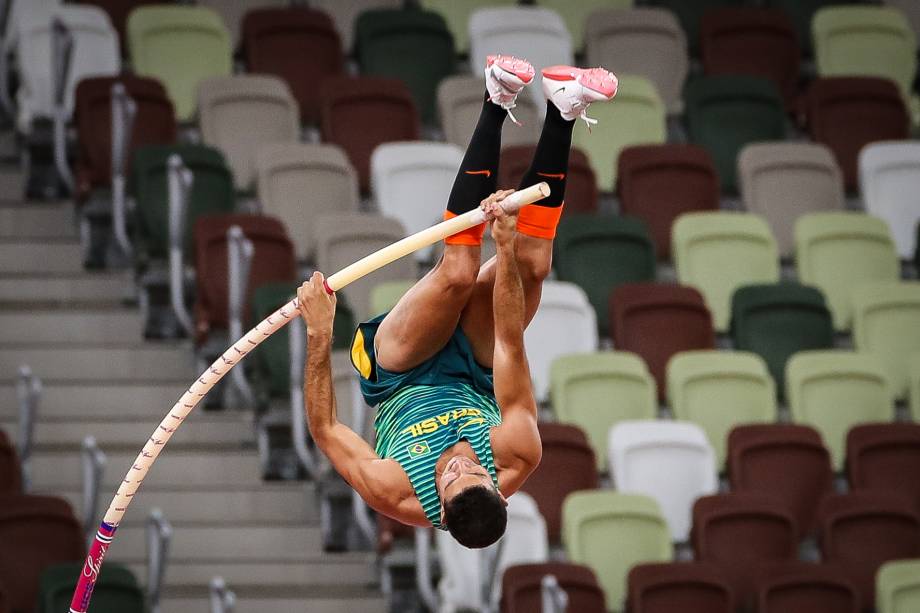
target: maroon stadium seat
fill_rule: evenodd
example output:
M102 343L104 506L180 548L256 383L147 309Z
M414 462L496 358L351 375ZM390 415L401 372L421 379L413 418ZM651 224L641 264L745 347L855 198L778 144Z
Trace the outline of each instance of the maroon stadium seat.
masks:
M566 179L566 190L564 214L581 213L593 214L597 212L598 202L598 189L595 175L586 155L581 149L574 147L570 150L568 171ZM499 187L503 189L516 189L525 173L529 169L536 147L532 145L518 145L502 148L499 172Z
M21 493L22 489L21 478L21 470L16 449L4 431L0 429L0 493Z
M200 344L213 329L226 329L229 323L228 304L228 276L227 231L234 225L239 226L248 240L252 242L254 250L248 285L248 294L244 302L245 307L244 321L249 321L249 311L252 293L257 288L268 283L279 282L289 283L297 280L297 266L294 248L281 222L274 218L266 216L238 214L200 216L195 222L194 233L196 280L197 285L195 309L196 338Z
M700 562L678 562L676 563L653 563L634 566L630 571L628 577L628 610L632 613L734 613L734 599L730 588L723 574L717 566Z
M358 172L361 190L367 192L370 182L370 157L375 147L382 143L394 141L417 140L420 136L420 119L410 92L401 80L375 77L338 77L326 79L320 89L321 129L323 141L341 146L346 152L352 164Z
M562 503L568 494L575 491L598 488L595 456L584 432L577 426L558 423L541 423L538 425L543 447L542 459L539 465L523 485L521 489L533 497L546 522L548 537L553 544L560 541Z
M325 78L344 74L344 57L340 38L330 17L324 12L300 6L285 8L266 8L249 11L245 16L242 25L242 46L244 58L249 72L276 75L286 81L299 105L302 122L318 124L320 115L319 86Z
M562 562L551 562L540 564L526 564L507 567L502 578L501 613L530 613L541 611L541 580L548 575L553 575L568 597L567 613L606 613L604 593L600 587L593 571L586 566Z
M729 433L727 450L730 487L733 492L758 492L772 496L785 505L794 518L802 536L815 530L815 513L818 505L824 496L833 490L833 474L828 450L824 447L820 434L811 427L800 425L775 424L739 425Z
M920 424L910 423L892 423L890 424L870 424L855 426L849 432L847 438L847 471L851 489L856 490L868 489L897 492L912 499L916 512L920 514Z
M126 40L126 24L128 16L133 9L140 6L154 4L162 4L164 0L76 0L77 3L97 6L104 10L109 16L112 23L118 34L122 56L127 56L128 52L128 48Z
M715 338L711 316L700 293L696 289L686 286L650 283L621 284L611 293L609 303L609 318L612 326L614 346L619 350L632 351L643 357L657 383L659 399L663 399L666 391L665 371L668 360L677 352L696 349L710 349L715 347Z
M623 149L618 159L618 190L622 213L642 219L649 228L659 260L669 260L671 256L671 227L675 219L683 213L718 209L720 192L718 176L710 155L704 148L690 144L664 144L660 145L638 145Z
M861 597L861 608L871 609L875 602L875 574L885 561L920 557L920 520L907 497L887 492L861 491L847 494L827 496L819 507L820 541L823 561L841 566Z
M717 565L726 577L738 604L749 609L754 599L755 579L768 567L775 564L796 560L798 554L795 521L782 504L767 495L749 493L735 493L701 497L693 506L693 524L691 539L697 560Z
M701 23L701 53L704 71L708 75L736 75L740 74L764 77L773 81L784 98L787 109L792 109L796 99L800 53L794 26L784 12L778 9L750 7L726 7L708 11L703 15Z
M909 117L898 87L893 81L872 77L832 77L817 79L812 83L807 96L806 106L807 122L811 136L815 141L827 145L834 153L843 172L845 187L850 190L858 188L858 155L863 146L876 141L906 139L909 135Z
M5 552L0 558L0 579L7 590L7 596L10 609L16 613L31 613L37 601L40 574L50 565L66 562L81 562L85 553L84 536L69 504L63 499L47 496L7 494L0 496L0 536Z
M111 106L111 88L116 83L122 83L128 96L135 102L137 109L130 146L125 158L125 175L129 173L131 156L136 148L146 145L174 143L176 136L176 121L173 107L162 85L154 79L126 75L117 77L95 77L82 80L75 89L75 112L74 119L77 132L78 150L76 165L76 199L82 203L93 189L109 187L112 179L111 138L112 125Z
M857 591L840 568L824 564L820 565L801 562L778 566L768 571L758 580L756 613L859 613L859 597Z
M0 613L10 613L9 590L3 585L2 581L0 581Z

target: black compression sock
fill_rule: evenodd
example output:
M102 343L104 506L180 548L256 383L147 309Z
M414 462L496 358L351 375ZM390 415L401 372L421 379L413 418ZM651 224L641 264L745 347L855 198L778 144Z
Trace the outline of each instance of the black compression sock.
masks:
M535 204L547 207L559 207L564 200L569 154L575 121L566 121L561 115L557 107L551 101L547 101L547 111L541 135L530 167L524 175L520 184L519 189L544 181L550 185L551 195Z
M499 164L501 144L501 128L508 111L491 102L487 92L482 110L476 127L473 133L451 191L446 209L457 216L479 206L480 202L497 190L497 175Z

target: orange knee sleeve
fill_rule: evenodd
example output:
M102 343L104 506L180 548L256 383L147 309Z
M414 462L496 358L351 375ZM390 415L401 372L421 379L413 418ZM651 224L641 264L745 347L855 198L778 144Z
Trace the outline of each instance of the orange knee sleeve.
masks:
M482 244L485 227L485 223L482 223L450 236L445 239L445 243L451 245L479 246ZM445 211L444 216L444 220L448 220L458 216L450 211Z
M517 228L520 233L539 238L548 239L554 239L557 227L563 211L564 203L557 207L551 207L541 206L534 204L525 206L521 209L518 217Z

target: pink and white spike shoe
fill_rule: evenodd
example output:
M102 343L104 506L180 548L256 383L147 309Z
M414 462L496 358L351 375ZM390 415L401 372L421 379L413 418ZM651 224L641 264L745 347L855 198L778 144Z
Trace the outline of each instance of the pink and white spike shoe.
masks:
M618 81L613 73L602 68L582 69L570 66L554 66L542 70L544 92L547 98L552 101L566 120L583 119L589 127L597 121L586 116L586 112L591 103L611 100L617 93Z
M489 55L487 59L485 70L486 85L491 101L506 110L514 123L520 125L511 112L511 109L515 107L517 96L524 86L532 82L535 72L533 66L526 60L507 55Z

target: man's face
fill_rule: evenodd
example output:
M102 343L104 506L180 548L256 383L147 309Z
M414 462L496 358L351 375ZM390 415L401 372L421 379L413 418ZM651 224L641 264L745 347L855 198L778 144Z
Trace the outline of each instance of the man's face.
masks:
M442 501L446 502L468 487L481 486L492 487L492 481L488 471L479 464L462 455L456 455L449 460L442 475L439 479L438 488Z

